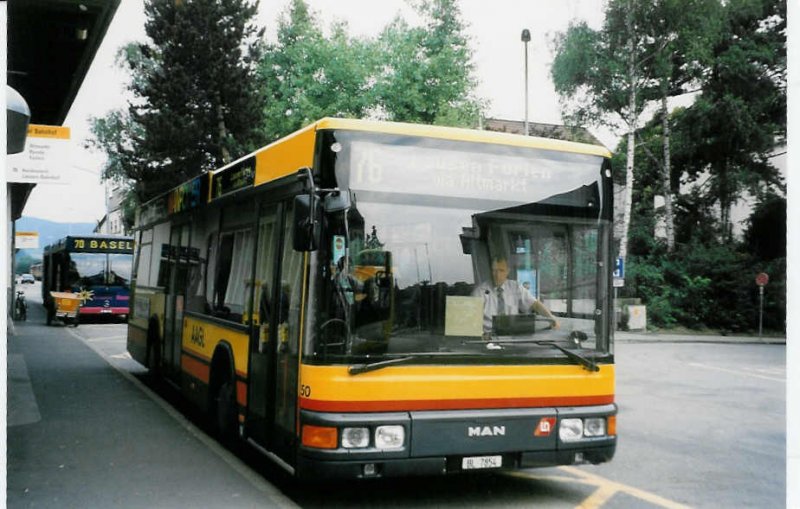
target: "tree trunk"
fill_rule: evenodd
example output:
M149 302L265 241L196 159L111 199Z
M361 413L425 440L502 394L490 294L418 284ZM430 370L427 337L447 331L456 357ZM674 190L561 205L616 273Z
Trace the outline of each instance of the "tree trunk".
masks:
M227 129L225 124L223 110L221 102L221 97L219 93L217 93L218 103L216 107L216 110L218 122L219 136L222 159L223 165L228 163L232 160L229 152L225 145L225 141L227 136Z
M662 118L663 140L663 160L662 170L663 190L665 202L665 225L667 245L668 252L673 252L675 243L674 234L674 221L672 197L671 184L671 166L670 143L670 130L666 86L664 86L662 96Z
M728 171L728 162L724 161L721 166L718 179L718 197L720 209L720 217L721 241L726 243L732 241L732 227L730 219L730 215L732 204L732 200L729 192Z
M619 256L623 259L627 258L628 239L632 206L632 194L634 183L635 138L637 127L636 88L636 74L634 46L634 39L632 14L632 8L628 8L627 24L629 38L628 47L629 54L628 59L629 100L627 116L628 138L626 169L626 184L622 234L620 242Z

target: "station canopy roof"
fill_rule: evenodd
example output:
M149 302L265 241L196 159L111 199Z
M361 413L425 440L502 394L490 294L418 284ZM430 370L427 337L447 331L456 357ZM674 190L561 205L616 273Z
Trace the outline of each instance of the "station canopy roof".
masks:
M31 111L31 124L62 125L81 86L119 4L121 0L9 0L7 4L7 34L8 40L7 83L23 96ZM12 217L19 218L33 184L10 184L10 198L12 202Z

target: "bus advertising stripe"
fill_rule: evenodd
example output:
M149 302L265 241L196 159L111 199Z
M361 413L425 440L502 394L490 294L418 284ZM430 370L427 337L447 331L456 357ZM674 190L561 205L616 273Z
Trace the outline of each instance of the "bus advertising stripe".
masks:
M442 400L352 401L324 401L305 398L300 398L300 408L307 410L329 412L358 412L391 411L442 410L482 409L497 408L530 408L560 406L585 406L609 404L614 403L614 395L598 395L596 396L538 397L534 398L498 398Z
M210 360L203 356L190 350L182 349L182 368L186 373L207 384L210 383ZM246 406L247 396L247 376L237 370L236 377L236 393L238 405Z
M210 366L206 361L200 360L184 351L182 357L182 361L181 363L183 371L206 384L209 384Z
M183 356L189 357L206 365L210 365L211 359L204 355L198 352L185 348L181 350ZM236 378L238 382L242 382L246 384L248 380L247 374L239 370L236 370Z

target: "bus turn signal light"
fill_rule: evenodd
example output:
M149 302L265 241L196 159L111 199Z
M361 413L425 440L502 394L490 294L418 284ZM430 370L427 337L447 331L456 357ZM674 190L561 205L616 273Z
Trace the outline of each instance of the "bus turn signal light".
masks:
M322 449L335 449L338 445L338 433L336 427L323 427L311 425L304 425L302 429L302 445L308 447Z
M612 415L608 417L607 428L607 432L608 436L616 436L616 415Z

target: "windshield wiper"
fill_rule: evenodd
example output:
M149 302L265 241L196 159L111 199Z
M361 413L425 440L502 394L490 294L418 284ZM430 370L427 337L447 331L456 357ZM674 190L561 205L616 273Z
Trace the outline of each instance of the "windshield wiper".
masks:
M348 368L348 373L351 375L355 375L377 370L389 366L403 364L419 358L419 356L408 356L370 363L353 365Z
M489 344L503 345L504 344L535 344L541 346L549 346L557 349L564 353L566 356L582 365L586 369L593 372L597 372L600 369L594 361L562 346L554 342L550 341L522 340L501 340L493 339Z
M464 353L448 352L428 352L424 353L417 353L408 355L370 363L356 364L348 367L348 374L355 375L372 371L395 365L400 365L421 359L427 359L437 357L464 357Z

